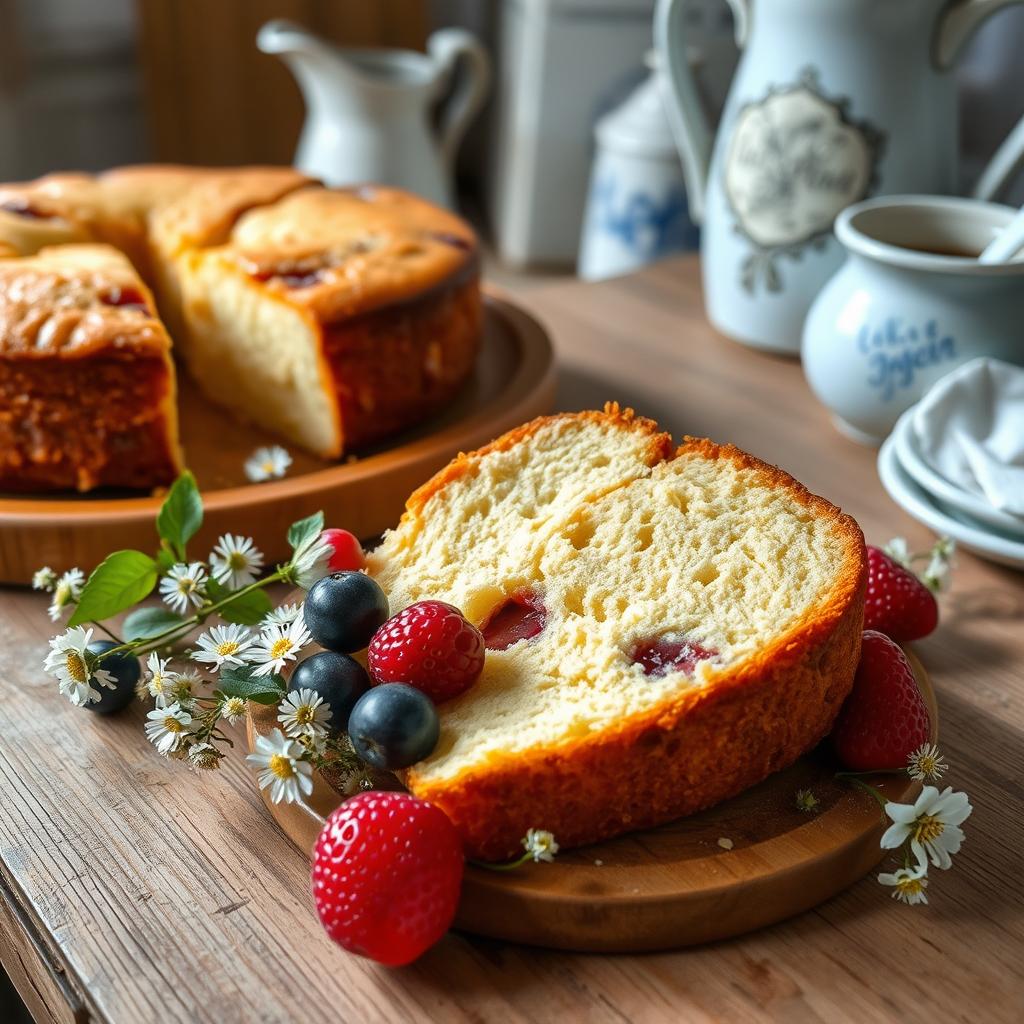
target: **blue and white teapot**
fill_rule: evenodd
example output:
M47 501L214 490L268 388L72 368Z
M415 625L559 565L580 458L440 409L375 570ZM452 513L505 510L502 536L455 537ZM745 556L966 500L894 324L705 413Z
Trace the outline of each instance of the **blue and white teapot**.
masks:
M833 220L842 209L873 194L954 192L958 182L957 84L948 71L964 43L986 16L1017 0L731 0L737 40L744 49L714 141L701 106L687 55L687 0L659 0L654 33L665 75L669 107L686 174L691 214L703 222L702 245L705 298L709 319L721 332L755 347L798 353L804 316L818 291L838 268L844 255L832 235ZM996 193L1024 156L1024 128L1013 131L979 181L974 194L985 199Z

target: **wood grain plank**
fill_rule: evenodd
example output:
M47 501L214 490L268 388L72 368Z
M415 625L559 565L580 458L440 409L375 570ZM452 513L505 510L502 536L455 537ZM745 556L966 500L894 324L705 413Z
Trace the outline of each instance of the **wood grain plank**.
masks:
M1024 842L1024 783L1020 766L1024 721L1024 578L963 553L938 632L917 647L939 695L950 784L968 791L975 808L954 870L934 873L930 907L901 908L870 877L810 913L739 939L675 953L638 956L581 956L450 935L416 965L391 971L343 954L325 938L309 905L308 866L268 819L246 767L235 757L219 774L198 776L158 758L142 737L140 709L106 722L62 702L39 669L50 632L42 596L18 590L0 590L0 859L99 1021L127 1024L143 1021L499 1021L513 1024L549 1020L612 1022L697 1021L1020 1021L1024 997L1024 893L1019 852ZM592 286L569 284L530 292L529 303L554 333L562 369L560 405L571 409L613 398L633 403L672 430L729 439L780 465L847 507L875 543L901 533L920 546L931 538L888 499L877 480L872 454L837 435L810 395L796 363L759 354L717 337L704 322L695 262L678 259L636 276Z

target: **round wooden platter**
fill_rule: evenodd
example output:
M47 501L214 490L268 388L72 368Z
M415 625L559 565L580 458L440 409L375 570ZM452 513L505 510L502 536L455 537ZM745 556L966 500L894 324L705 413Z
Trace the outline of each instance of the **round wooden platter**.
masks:
M765 926L816 906L864 876L886 856L878 844L885 827L878 804L869 794L833 777L839 768L825 743L795 764L736 797L706 811L654 829L559 854L553 863L528 864L508 873L467 865L456 926L468 932L532 945L591 952L638 952L672 948L726 938ZM314 774L314 790L308 804L274 805L262 791L269 811L296 846L310 854L329 813L344 799L321 777ZM911 802L922 786L903 775L879 775L866 779L893 801ZM931 714L933 743L938 737L938 710L929 678L914 653L907 651ZM249 742L276 727L276 709L250 705ZM810 789L821 804L816 814L799 811L794 798L799 789Z
M397 522L409 494L460 451L475 449L504 432L552 408L555 385L553 350L545 331L533 318L500 294L485 292L485 324L481 355L472 379L443 414L347 462L327 462L288 447L295 460L284 479L251 485L244 476L243 463L255 448L280 441L255 425L241 423L205 399L184 375L180 382L180 413L186 457L204 495L205 517L195 550L208 550L220 534L229 531L252 535L271 563L287 557L286 532L289 524L322 508L329 523L343 526L361 537L373 537ZM76 565L88 571L113 550L132 546L147 551L155 547L154 519L162 497L100 492L90 495L30 496L0 495L0 582L27 583L38 566L48 565L60 572Z

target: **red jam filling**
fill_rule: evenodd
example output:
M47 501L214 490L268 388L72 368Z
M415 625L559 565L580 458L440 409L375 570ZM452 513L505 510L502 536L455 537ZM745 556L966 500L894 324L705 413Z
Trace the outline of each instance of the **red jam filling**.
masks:
M654 639L639 641L630 652L630 657L633 662L642 665L645 675L658 677L677 671L692 673L698 663L716 656L718 652L693 641L682 639L671 639L667 637L659 637Z
M100 297L102 302L106 305L119 308L132 309L148 313L149 309L145 296L135 288L127 288L113 287L105 294Z
M28 218L37 219L50 219L51 215L44 213L33 207L30 203L23 199L12 199L0 204L0 209L12 213Z
M531 591L522 591L513 595L497 608L481 629L487 650L504 651L520 640L528 640L540 634L545 627L547 618L546 609L539 595Z

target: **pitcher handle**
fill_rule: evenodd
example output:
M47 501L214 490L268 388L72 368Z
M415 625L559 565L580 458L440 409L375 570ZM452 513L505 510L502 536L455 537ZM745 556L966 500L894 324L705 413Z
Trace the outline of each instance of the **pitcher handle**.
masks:
M442 163L449 172L453 169L456 153L467 128L485 100L491 80L491 64L488 52L472 33L460 28L446 28L433 33L427 41L427 51L439 67L439 81L448 81L455 73L457 64L464 58L466 67L465 74L456 79L453 91L446 101L439 120L439 146Z
M661 71L659 79L667 113L682 161L690 217L697 224L703 222L707 180L713 142L713 136L699 96L686 45L686 7L688 0L659 0L655 13L654 39ZM733 12L736 43L742 48L747 38L750 19L749 0L728 0Z
M943 11L937 30L934 47L934 60L939 69L946 70L951 67L962 48L980 24L999 9L1024 0L957 0ZM972 191L974 198L991 200L1024 165L1024 117L1022 117L997 150L979 177Z

